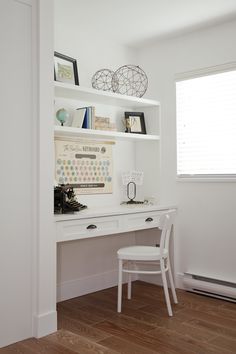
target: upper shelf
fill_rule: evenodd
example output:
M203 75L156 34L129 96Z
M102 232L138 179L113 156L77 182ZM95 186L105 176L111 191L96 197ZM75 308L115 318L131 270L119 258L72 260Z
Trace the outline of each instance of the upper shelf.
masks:
M75 99L83 101L89 101L95 103L99 103L109 105L128 107L135 108L152 107L156 107L160 105L158 101L119 94L111 92L98 90L91 88L86 88L79 86L57 82L55 80L55 96L65 98Z
M124 140L129 141L158 141L160 136L156 135L136 134L132 133L128 133L113 131L106 131L87 129L62 126L55 126L54 129L55 137L60 137L67 138L65 137L84 138L88 138L95 139L93 138L104 139Z

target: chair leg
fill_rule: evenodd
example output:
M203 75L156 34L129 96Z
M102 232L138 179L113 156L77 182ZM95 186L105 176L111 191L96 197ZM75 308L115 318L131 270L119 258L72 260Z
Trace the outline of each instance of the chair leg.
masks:
M130 273L128 273L128 285L127 298L130 299L131 299L131 291L132 281L131 283L132 278L132 274Z
M168 311L169 316L173 316L170 300L168 288L166 276L164 260L162 259L160 263L161 268L161 272L163 284L164 291L166 303Z
M171 265L169 259L168 260L168 272L170 284L173 298L175 304L179 303L178 302L178 301L177 297L174 283L171 269Z
M119 258L119 263L118 280L118 293L117 308L117 312L119 313L121 312L122 296L122 274L123 264L123 260L120 260Z

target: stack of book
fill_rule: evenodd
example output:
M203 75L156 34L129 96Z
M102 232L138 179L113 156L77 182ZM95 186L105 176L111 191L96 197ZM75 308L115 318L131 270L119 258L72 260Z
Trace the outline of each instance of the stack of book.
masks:
M101 117L95 116L95 107L93 106L87 106L89 107L84 107L78 108L75 110L71 126L73 127L80 128L91 129L117 131L115 123L111 123L109 117Z
M92 122L94 121L95 113L95 108L94 106L90 106L88 107L84 107L76 109L74 113L73 120L71 126L74 127L81 128L92 129Z

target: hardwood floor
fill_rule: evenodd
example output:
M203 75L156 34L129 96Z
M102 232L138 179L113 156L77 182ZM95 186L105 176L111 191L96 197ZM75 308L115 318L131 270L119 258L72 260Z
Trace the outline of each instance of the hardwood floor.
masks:
M166 354L223 354L236 353L236 304L190 293L181 290L177 290L179 305L173 305L174 316L170 318L167 313L162 287L159 287L138 281L133 283L133 296L132 300L123 299L122 315L116 312L116 304L117 288L112 288L62 302L58 304L58 322L59 330L55 333L40 339L29 339L1 349L0 354L29 354L33 353L64 354L80 353L85 354L115 354L119 353L126 354L149 354L153 353Z

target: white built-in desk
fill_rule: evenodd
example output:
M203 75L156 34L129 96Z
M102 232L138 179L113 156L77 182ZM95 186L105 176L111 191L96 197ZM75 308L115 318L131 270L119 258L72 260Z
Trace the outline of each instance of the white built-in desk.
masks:
M121 205L122 206L91 209L87 209L73 214L67 214L55 215L56 227L56 242L62 242L83 239L107 235L154 228L159 226L161 215L175 208L174 206L154 205L155 206L137 205L133 206Z
M75 247L80 252L79 245L74 245L67 244L71 241L81 242L82 249L86 251L86 242L89 248L94 237L95 248L100 241L97 237L101 237L101 246L104 242L104 235L107 239L105 242L109 243L109 237L111 241L112 254L110 254L110 265L115 263L111 261L116 257L116 251L124 245L128 245L130 240L132 245L138 241L141 235L132 235L131 231L146 230L150 230L147 235L152 243L153 233L151 229L159 228L160 224L161 215L171 210L176 209L175 206L167 205L158 205L150 206L142 205L132 206L123 205L109 207L91 208L72 214L67 214L55 215L55 220L56 240L59 252L58 265L63 268L61 260L70 262L65 267L70 274L70 265L74 263L67 257L61 258L61 253L63 248L70 249L70 246ZM69 276L69 282L67 279L59 280L57 291L58 302L71 298L117 285L117 270L112 266L104 271L104 267L95 262L94 272L91 273L91 265L92 259L88 257L89 269L87 273L86 260L82 257L84 261L80 261L80 257L78 255L78 268L86 270L83 272L78 271L79 276L72 279ZM114 245L115 240L114 235L119 239L121 235L127 239L128 243L124 240L117 239L117 249ZM148 242L145 231L145 243ZM91 248L88 251L91 257ZM158 232L156 241L158 240Z

